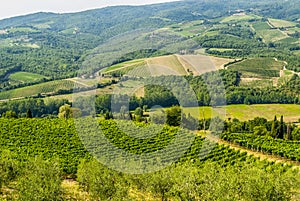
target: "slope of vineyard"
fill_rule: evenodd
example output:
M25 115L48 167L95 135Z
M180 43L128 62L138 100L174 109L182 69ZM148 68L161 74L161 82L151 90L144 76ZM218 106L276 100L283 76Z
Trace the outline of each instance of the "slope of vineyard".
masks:
M10 150L18 154L19 160L34 156L40 155L46 159L59 157L62 164L63 169L65 173L72 174L76 173L77 166L81 158L91 158L85 147L86 145L89 149L95 142L97 146L103 150L107 144L103 141L95 141L99 136L93 131L87 136L77 132L83 132L82 128L91 130L89 126L90 122L89 119L84 120L86 125L78 129L71 120L51 119L1 119L0 121L0 139L1 148ZM118 121L101 121L100 126L106 137L113 144L117 147L127 152L139 155L147 153L152 153L164 149L167 145L173 141L177 134L177 128L156 126L147 127L140 136L148 136L154 133L158 132L157 136L151 137L143 140L138 138L129 137L127 132L136 136L136 129L130 127L128 122ZM200 164L204 161L216 162L223 166L231 165L241 162L256 162L257 158L248 157L243 153L233 150L226 146L216 144L198 136L194 138L192 133L184 131L185 134L180 137L183 147L186 140L194 139L191 144L188 150L183 152L184 154L178 159L182 162L187 161L194 161ZM161 159L166 161L173 160L175 156L172 154L177 152L180 147L172 147L170 154L164 153ZM110 155L110 152L103 152L104 155L112 160L116 159L114 155ZM88 137L88 141L84 140L84 147L81 140ZM119 127L127 129L125 134Z
M180 198L184 192L193 193L188 196L194 198L185 200L196 200L200 197L206 200L218 200L225 194L229 196L227 200L238 200L242 197L252 198L254 194L263 200L276 200L281 196L289 200L298 191L297 178L297 170L293 170L291 165L272 162L260 159L241 151L232 149L228 146L220 145L186 130L178 134L179 128L173 127L137 123L138 127L134 126L127 121L113 120L102 120L93 125L100 126L95 128L91 127L91 119L87 118L74 120L58 119L8 119L0 118L0 140L1 152L0 164L8 168L10 163L26 165L26 168L35 168L26 171L25 180L16 180L12 177L12 182L5 186L6 191L0 196L11 196L15 193L25 196L16 186L25 183L25 189L32 188L32 196L40 192L34 189L44 189L46 180L53 184L53 178L57 179L55 185L61 184L66 194L62 194L65 200L86 200L87 196L80 196L84 194L91 196L91 200L108 200L104 196L120 196L116 192L123 191L122 198L126 195L135 200L144 200L147 194L149 200L157 200L166 197L173 199ZM120 160L120 155L110 151L107 141L116 148L125 152L123 163L118 164L133 172L136 164L126 158L132 154L139 156L149 156L153 153L161 152L158 158L146 158L138 168L146 168L149 164L152 171L163 162L169 165L159 172L154 171L147 174L127 174L114 171L115 167L110 165L107 160L114 161ZM59 165L62 169L64 177L76 178L76 186L66 186L65 182L61 183L61 178L55 170L59 170ZM189 148L184 151L183 155L177 155L178 151L191 139ZM168 152L164 149L177 138L179 146L171 146ZM165 190L153 191L159 186L166 186L166 181L171 182ZM10 150L15 159L6 158L5 151L1 150ZM88 150L97 155L101 162L94 160ZM100 140L100 128L106 140ZM212 188L220 191L210 194ZM106 191L104 189L113 189L113 194ZM263 184L259 189L251 187ZM186 186L182 189L182 180ZM33 183L29 181L35 181L40 183ZM236 188L241 190L235 192ZM103 186L103 182L108 185ZM45 162L41 161L40 156Z
M39 84L11 90L0 92L0 100L13 99L19 98L36 96L39 94L55 94L60 92L61 91L66 91L73 92L73 89L76 87L82 88L86 87L85 85L81 85L72 81L68 80L59 80L55 81L47 82Z
M300 162L300 152L299 154L300 146L300 142L298 141L292 141L279 139L275 139L271 137L261 136L257 136L253 134L239 133L234 133L228 134L228 133L222 135L222 139L235 143L241 146L243 146L249 149L267 153L270 154L282 157L296 161Z
M243 78L266 78L279 77L280 75L280 70L282 70L285 65L285 63L280 61L276 61L275 59L271 58L254 58L256 59L251 58L253 59L248 59L228 66L228 69L236 70L240 72L241 73Z

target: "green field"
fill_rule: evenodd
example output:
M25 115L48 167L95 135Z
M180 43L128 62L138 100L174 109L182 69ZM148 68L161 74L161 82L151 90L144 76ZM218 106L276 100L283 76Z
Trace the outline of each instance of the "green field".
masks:
M243 22L251 20L261 19L261 17L254 15L234 15L227 17L222 20L221 23L236 22Z
M221 111L226 111L226 116L221 116L227 118L225 119L232 118L230 119L236 118L242 121L246 121L252 119L256 117L261 117L265 118L269 120L273 120L275 115L279 116L283 115L285 122L297 122L300 117L300 105L288 104L262 104L260 105L230 105L223 107L218 108L204 107L198 108L199 112L197 112L197 108L184 108L184 112L187 114L189 113L195 117L200 112L200 118L203 119L202 112L203 108L204 110L205 118L208 118L212 116L216 116Z
M244 78L242 78L240 84L238 85L248 87L255 88L259 87L260 88L272 87L274 85L274 81L271 79L256 79L248 78L250 79Z
M253 24L253 27L257 33L257 34L263 38L265 42L275 42L283 39L289 37L286 34L281 31L277 29L271 29L271 28L267 22L260 22Z
M257 31L259 31L269 29L271 28L267 22L258 22L254 24L253 23L253 28Z
M203 20L195 20L197 21L193 21L177 24L172 25L168 28L171 30L184 36L193 36L197 34L203 33L206 29L207 31L207 26L203 25Z
M280 75L280 71L283 67L285 65L284 62L280 61L275 61L275 59L273 58L250 58L252 59L247 59L241 62L236 63L232 65L228 66L228 69L236 70L242 73L242 77L249 78L266 78L279 77Z
M296 23L284 20L278 19L274 19L270 18L268 19L270 23L270 24L277 28L281 28L294 27L296 26Z
M70 90L74 89L75 85L77 87L86 87L83 85L81 85L72 81L68 80L58 80L56 81L46 82L44 83L26 87L11 90L7 91L0 92L0 100L13 99L27 97L35 96L39 94L54 94L60 90Z
M215 51L223 52L232 51L236 49L222 48L211 48L208 50Z
M27 27L18 27L16 28L12 28L8 29L8 33L25 32L26 33L36 33L40 32L40 31Z
M14 73L9 76L9 78L10 80L23 83L28 82L32 82L39 81L45 78L48 78L46 77L45 76L33 73L23 72L16 72L18 73Z

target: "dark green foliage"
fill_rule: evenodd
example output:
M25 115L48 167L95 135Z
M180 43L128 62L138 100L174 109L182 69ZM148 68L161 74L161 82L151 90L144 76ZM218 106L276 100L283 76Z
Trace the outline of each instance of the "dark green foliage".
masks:
M0 145L3 149L7 149L16 153L19 160L32 156L40 155L45 159L49 159L59 157L63 171L68 174L75 174L80 158L89 158L89 155L82 144L78 135L77 134L75 127L71 120L49 119L17 119L13 120L9 119L0 119L0 139Z
M31 110L29 108L26 113L26 118L32 118L33 117L32 114Z
M63 200L62 195L62 189L61 185L62 181L62 172L59 165L59 162L54 160L50 161L44 161L40 158L35 158L29 160L22 171L22 176L18 178L17 185L17 189L16 194L17 200L24 201L30 200L34 201L49 200L54 200L56 201Z
M12 116L18 117L17 116L30 118L30 116L33 117L45 117L53 115L57 116L60 107L65 104L69 104L69 100L60 99L54 100L56 99L50 99L46 102L42 99L35 99L29 98L31 99L27 99L12 101L4 102L0 103L0 113L3 117L7 116L6 114L7 112L15 114L17 114Z
M0 188L1 190L4 185L8 185L11 182L15 180L16 178L20 173L20 166L19 161L16 160L17 157L11 152L4 150L1 151L0 164ZM2 189L0 192L2 193Z
M166 123L170 126L180 126L181 124L182 119L182 115L181 108L178 106L174 106L172 107L166 111L167 116Z
M265 136L260 136L254 135L251 133L224 133L221 137L225 140L236 143L237 144L256 151L266 152L275 155L282 157L283 157L296 161L300 161L300 156L298 151L297 151L299 147L299 141L288 141L280 139L275 139L271 137Z
M90 193L92 199L96 201L97 200L129 200L129 190L130 186L128 184L125 180L124 174L113 171L101 164L95 160L90 161L81 161L81 162L78 168L77 176L77 180L83 188L86 191Z

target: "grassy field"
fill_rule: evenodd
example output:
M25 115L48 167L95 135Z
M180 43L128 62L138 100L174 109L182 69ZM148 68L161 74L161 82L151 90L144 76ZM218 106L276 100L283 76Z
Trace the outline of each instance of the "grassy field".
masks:
M289 34L293 34L300 31L300 28L298 27L294 27L290 28L286 28L285 33Z
M242 73L242 77L247 78L267 78L278 77L280 76L280 72L285 64L281 61L275 61L275 59L271 58L250 58L252 59L248 59L241 62L236 63L227 67L230 69L236 70Z
M288 37L286 34L281 31L277 29L271 29L271 28L267 22L260 22L253 24L253 27L257 33L259 35L263 38L265 42L275 42L284 39Z
M280 31L276 29L264 29L266 30L261 30L256 32L263 38L265 42L275 42L286 38L289 37Z
M156 57L154 58L146 59L146 62L151 71L152 75L158 76L159 75L173 74L182 75L187 75L187 72L182 64L176 55L171 55L169 56Z
M33 73L23 72L16 72L18 73L14 73L9 76L9 78L10 80L23 83L28 82L32 82L39 81L45 78L48 78L46 77L45 76Z
M277 28L281 28L294 27L296 26L296 23L284 20L276 19L269 18L268 20L271 25Z
M284 121L289 122L297 122L300 117L300 105L288 104L263 104L259 105L229 105L224 107L216 108L207 107L193 108L184 108L184 111L187 115L189 112L192 116L197 117L196 114L200 114L200 118L203 119L202 113L202 109L204 109L205 118L208 118L212 116L221 116L217 114L226 111L226 115L222 115L223 119L225 117L226 119L231 118L231 119L236 118L242 121L253 119L256 117L263 117L269 120L273 120L275 115L278 117L282 115L284 116ZM198 113L197 108L199 111Z
M142 63L144 63L144 60L142 59L137 59L139 60L134 60L125 62L111 66L107 68L102 71L104 73L112 72L118 70L122 69L120 68L125 68L141 64Z
M255 87L263 88L268 87L272 87L274 85L274 81L271 79L263 79L247 78L242 78L240 84L240 86Z
M27 97L35 96L39 94L52 94L59 91L60 90L70 90L74 89L75 85L77 87L86 87L75 82L68 80L58 80L56 81L46 82L44 83L26 87L14 89L12 90L0 92L0 100L13 99Z
M236 22L242 22L251 20L260 19L261 19L261 17L254 15L233 15L228 17L227 17L222 20L221 23Z
M195 20L197 21L192 21L183 23L175 24L170 26L169 29L176 33L178 33L184 36L192 36L196 34L203 33L208 27L204 25L203 24L203 20Z
M222 48L210 48L210 50L215 51L223 52L232 51L236 49Z
M253 24L253 28L257 31L259 31L269 29L271 28L267 22L258 22Z
M23 32L28 33L36 33L41 31L39 31L31 28L25 27L19 27L17 28L12 28L8 29L8 33L10 33Z

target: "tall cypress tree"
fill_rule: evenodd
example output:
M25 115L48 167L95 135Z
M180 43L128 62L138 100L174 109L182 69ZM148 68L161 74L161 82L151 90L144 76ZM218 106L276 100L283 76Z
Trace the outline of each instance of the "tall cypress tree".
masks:
M271 132L271 136L275 138L277 135L277 118L275 115L274 120L272 123Z
M26 118L32 118L33 117L31 109L28 109L26 113Z
M284 137L284 127L283 116L281 116L280 122L279 126L278 133L277 137L281 139L285 138Z

